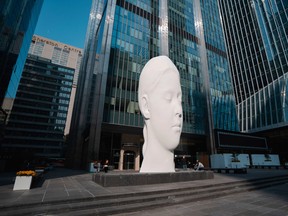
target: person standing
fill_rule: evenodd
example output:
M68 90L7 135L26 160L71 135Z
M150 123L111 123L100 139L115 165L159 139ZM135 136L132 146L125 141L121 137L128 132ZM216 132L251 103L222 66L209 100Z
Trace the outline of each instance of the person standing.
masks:
M93 171L97 172L97 161L94 161L93 164L94 170Z
M108 172L109 160L106 160L104 164L104 172L107 173Z

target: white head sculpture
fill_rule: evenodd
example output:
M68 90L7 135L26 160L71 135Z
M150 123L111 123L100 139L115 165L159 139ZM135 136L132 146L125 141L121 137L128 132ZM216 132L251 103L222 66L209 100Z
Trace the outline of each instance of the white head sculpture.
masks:
M175 172L174 157L174 150L179 144L183 121L182 114L182 106L181 102L182 96L179 71L170 59L166 56L159 56L149 60L142 70L139 81L138 98L139 106L145 122L143 131L144 143L142 151L143 153L143 161L141 167L140 172Z

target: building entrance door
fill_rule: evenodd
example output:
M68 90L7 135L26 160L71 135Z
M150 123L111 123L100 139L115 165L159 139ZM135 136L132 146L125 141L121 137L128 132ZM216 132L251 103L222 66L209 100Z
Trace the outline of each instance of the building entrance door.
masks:
M125 152L124 153L124 168L123 166L124 170L126 170L133 169L134 171L135 161L135 153L131 151L127 151Z
M122 148L120 152L119 165L118 169L121 170L131 170L139 171L140 163L140 153L139 146L134 144L123 144Z

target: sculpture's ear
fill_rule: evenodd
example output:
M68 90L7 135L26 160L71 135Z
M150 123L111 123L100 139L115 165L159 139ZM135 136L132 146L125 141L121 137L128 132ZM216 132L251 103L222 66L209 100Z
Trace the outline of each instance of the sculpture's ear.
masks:
M150 117L150 112L148 103L149 99L148 101L148 95L144 94L141 98L142 109L142 113L145 119L149 119Z

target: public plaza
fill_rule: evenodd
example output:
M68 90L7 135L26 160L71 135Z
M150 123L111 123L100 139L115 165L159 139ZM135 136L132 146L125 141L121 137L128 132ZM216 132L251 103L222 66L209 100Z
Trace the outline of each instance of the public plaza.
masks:
M56 168L44 174L43 180L35 185L29 190L13 191L13 180L16 174L12 173L0 174L0 209L1 215L118 215L153 215L157 216L162 215L172 215L215 216L219 215L240 216L258 216L263 215L284 216L288 215L288 169L249 169L247 174L219 173L214 173L214 178L212 179L176 183L133 186L109 187L103 187L92 181L92 174L85 171ZM267 180L266 186L254 182L258 179ZM245 182L249 183L249 187L241 189L240 185ZM189 190L192 195L189 202L189 195L186 199L184 194ZM120 175L119 171L110 171L110 175ZM182 191L179 197L175 195L175 191ZM163 196L156 198L152 197L163 193ZM221 189L218 193L214 192L215 188Z
M36 216L69 215L105 215L172 216L176 215L211 216L288 216L288 24L288 0L112 0L60 0L0 0L0 215L31 215Z

